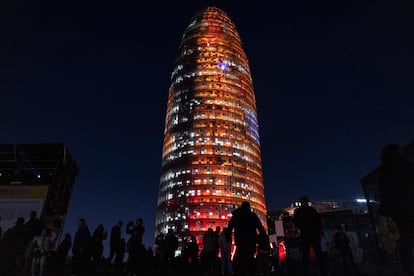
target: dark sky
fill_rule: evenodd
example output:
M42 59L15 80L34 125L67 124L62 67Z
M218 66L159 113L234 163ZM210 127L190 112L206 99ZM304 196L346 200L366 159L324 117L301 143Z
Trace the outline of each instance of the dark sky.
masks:
M66 144L82 171L76 180L64 230L75 233L77 219L84 216L92 232L100 222L109 230L119 218L128 221L143 216L146 225L145 244L152 245L160 167L165 113L169 82L181 37L192 16L203 7L213 4L226 11L236 25L248 56L254 84L259 118L267 208L285 207L304 193L311 199L351 199L363 196L359 180L379 164L378 154L384 144L392 142L405 144L414 139L414 60L412 39L414 11L410 1L262 1L115 1L2 1L0 7L0 143L28 143L61 142Z

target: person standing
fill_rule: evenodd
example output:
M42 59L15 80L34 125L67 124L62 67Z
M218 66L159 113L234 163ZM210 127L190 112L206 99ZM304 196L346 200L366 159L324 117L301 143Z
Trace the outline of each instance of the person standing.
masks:
M321 246L321 237L322 225L320 216L316 209L310 206L308 198L306 196L302 196L299 200L301 204L299 208L295 209L293 218L293 222L296 228L300 229L300 242L302 257L302 262L304 273L304 275L309 275L310 265L310 261L309 259L311 246L313 247L315 255L320 271L322 275L326 275L324 268L322 257Z
M103 253L104 249L103 242L107 237L107 232L102 224L99 224L98 226L93 233L91 239L91 255L93 267L95 271L98 271L103 270Z
M121 244L121 229L123 224L123 220L119 220L116 225L112 227L110 235L110 253L108 258L107 261L108 264L111 264L113 260L114 256L118 255L121 252L119 252Z
M346 232L346 228L345 224L339 224L337 230L334 235L334 244L338 257L340 267L339 268L338 274L349 275L357 275L356 265L355 264L349 238Z
M90 268L90 241L91 237L90 236L90 232L85 219L82 218L78 220L78 230L76 231L72 248L73 259L72 260L72 269L74 274L87 272Z
M257 265L256 270L256 274L259 275L267 275L269 274L271 270L270 263L270 257L271 253L270 242L269 236L266 234L259 234L258 237L258 244L256 260Z
M279 270L279 247L275 241L274 240L271 244L271 255L270 253L271 259L271 272L274 272Z
M231 275L233 274L233 269L231 261L231 234L229 234L228 228L224 227L221 234L220 234L218 239L221 256L221 274L224 275L228 274Z
M165 244L165 250L167 265L167 271L172 273L175 269L175 253L178 248L178 239L175 234L174 234L172 229L169 229L167 235L166 235L164 240Z
M257 231L261 234L266 234L263 226L257 215L251 211L249 202L243 201L240 207L233 211L231 218L228 225L229 233L231 234L234 228L234 237L236 246L236 250L233 262L234 266L233 268L235 272L239 274L246 273L253 276L255 271L254 259L254 255L256 251Z
M404 155L404 153L398 144L387 144L382 150L380 158L382 162L379 168L378 185L380 197L380 210L381 215L392 218L397 228L400 235L399 252L404 275L414 275L413 266L414 224L414 209L412 205L412 201L414 197L414 166Z
M57 249L56 254L56 262L55 266L56 270L56 275L63 275L63 272L66 264L66 260L70 249L72 246L72 238L70 233L66 233L63 240L60 243Z
M197 272L198 266L198 254L199 248L197 242L197 241L194 235L192 235L187 238L185 245L183 257L185 263L189 273L192 274Z
M127 265L127 269L130 273L134 274L138 274L139 269L141 268L142 264L143 257L145 253L143 249L143 245L142 241L143 235L145 231L144 223L142 218L137 218L135 222L131 221L127 223L126 229L126 233L130 235L130 237L127 243L128 254Z
M160 233L156 236L155 241L155 266L157 271L162 273L163 274L167 273L167 261L166 252L165 237L163 233Z
M44 226L41 221L37 216L37 212L35 211L31 211L29 220L25 223L25 226L24 226L27 232L29 242L32 241L35 236L41 236Z
M327 232L321 231L321 252L324 268L325 271L328 276L331 270L330 258L330 254L332 246L332 237Z
M214 237L216 242L216 250L215 257L216 267L215 271L219 271L220 269L220 265L219 250L219 236L221 233L221 228L220 226L216 226L214 233Z
M34 251L33 255L31 271L31 276L46 276L48 273L48 262L49 258L56 235L52 234L51 230L44 228L40 235L34 237L33 242L32 240L33 246L33 251Z
M115 266L116 275L123 275L122 270L123 272L123 267L125 254L126 250L126 242L124 238L121 238L120 242L120 246L115 256L115 262L114 260Z
M216 273L216 256L217 246L216 242L215 235L212 228L208 228L206 232L204 232L202 241L203 245L203 248L201 254L201 260L204 272L209 275L212 274Z

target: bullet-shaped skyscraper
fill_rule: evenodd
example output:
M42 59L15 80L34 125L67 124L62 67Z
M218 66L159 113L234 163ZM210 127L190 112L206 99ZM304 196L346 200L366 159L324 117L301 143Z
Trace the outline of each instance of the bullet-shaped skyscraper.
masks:
M225 227L231 217L233 210L241 205L241 201L248 201L265 226L266 214L258 124L255 97L247 58L242 46L241 40L234 24L225 12L215 7L207 7L196 14L186 29L179 47L179 53L172 73L166 113L161 175L159 187L156 224L156 234L172 231L178 236L180 241L193 234L198 240L208 228Z

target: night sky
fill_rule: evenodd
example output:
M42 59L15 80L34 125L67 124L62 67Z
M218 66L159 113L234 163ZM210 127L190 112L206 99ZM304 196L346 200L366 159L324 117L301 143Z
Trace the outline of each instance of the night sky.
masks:
M0 3L0 143L65 143L80 167L63 231L75 234L77 218L84 217L91 231L101 222L109 232L119 218L126 222L142 216L146 229L144 240L146 245L152 245L160 170L165 113L170 77L182 35L194 14L207 5L216 5L227 13L236 25L249 60L256 97L261 140L266 201L269 209L287 206L301 195L307 195L311 200L326 199L352 199L364 196L359 181L379 163L378 156L383 145L392 142L405 144L414 139L414 44L412 39L414 11L412 2L384 1L215 1L24 1L9 1Z

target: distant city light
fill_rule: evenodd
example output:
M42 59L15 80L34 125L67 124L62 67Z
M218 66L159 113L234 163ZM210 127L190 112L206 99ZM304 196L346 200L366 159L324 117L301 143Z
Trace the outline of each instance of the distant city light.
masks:
M37 178L40 178L41 177L39 173L37 176Z
M356 199L357 203L365 203L368 201L365 199Z

